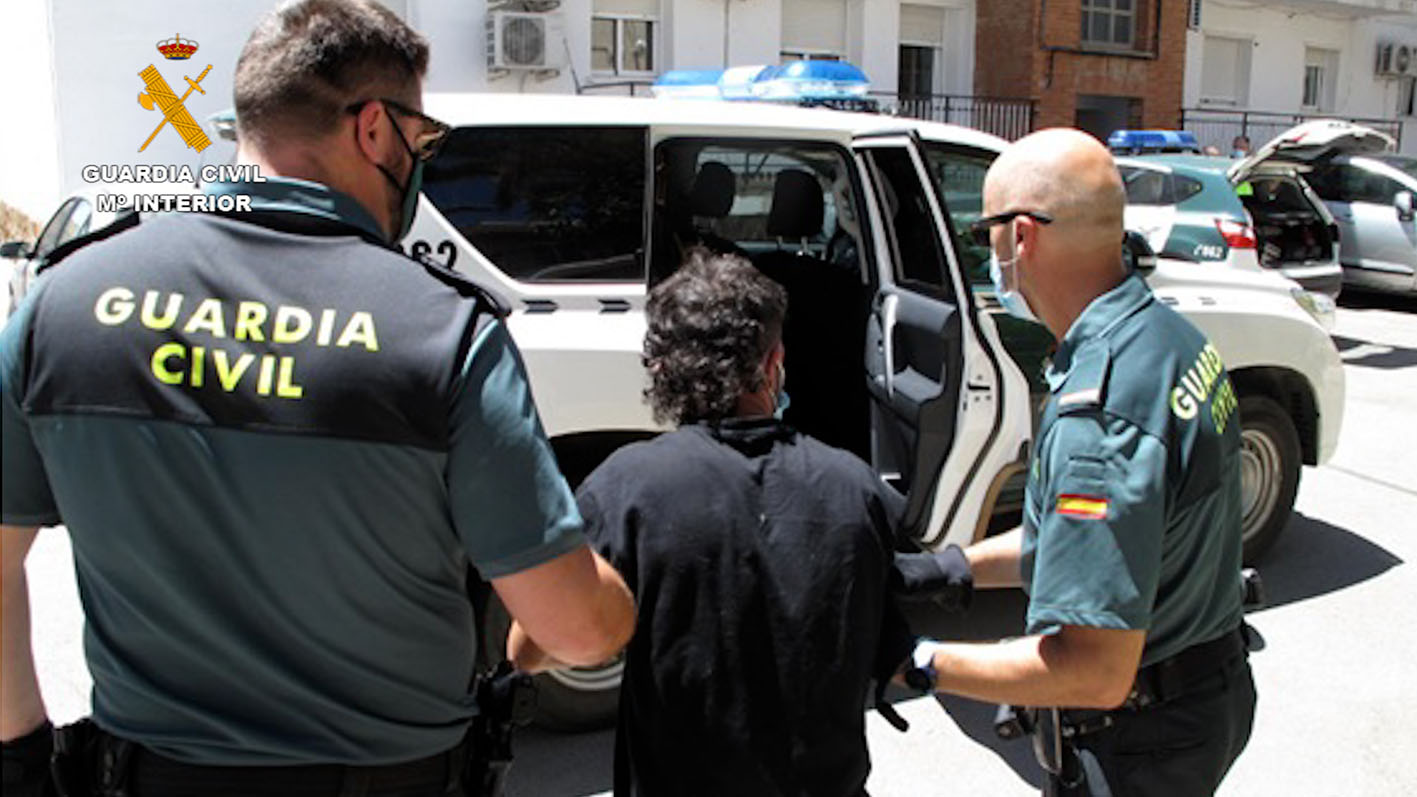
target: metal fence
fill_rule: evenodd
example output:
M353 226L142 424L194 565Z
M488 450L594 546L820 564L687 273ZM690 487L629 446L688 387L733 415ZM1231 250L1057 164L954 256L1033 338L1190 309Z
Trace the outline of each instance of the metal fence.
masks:
M1034 130L1037 102L1027 98L991 97L968 95L901 95L883 92L872 92L870 96L879 100L884 111L906 117L950 123L985 131L1014 141Z
M652 80L628 80L583 84L577 85L577 93L590 95L615 96L652 97Z
M1370 127L1390 135L1397 141L1400 150L1405 125L1398 120L1352 117L1337 117L1333 114L1301 114L1225 109L1182 108L1180 128L1194 133L1202 146L1214 146L1227 155L1231 151L1234 138L1242 134L1249 139L1252 148L1256 148L1296 125L1308 120L1324 118L1340 118Z

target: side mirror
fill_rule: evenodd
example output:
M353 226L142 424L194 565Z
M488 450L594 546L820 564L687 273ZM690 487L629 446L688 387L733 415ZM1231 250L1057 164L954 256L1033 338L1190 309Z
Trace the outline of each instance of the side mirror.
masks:
M0 258L21 259L30 257L29 246L28 242L22 241L11 241L0 244Z
M1123 257L1129 273L1135 272L1144 276L1151 273L1156 268L1157 258L1146 237L1139 232L1127 230L1124 237Z
M1414 195L1412 191L1401 191L1395 196L1394 203L1400 221L1412 221L1417 213L1414 212Z

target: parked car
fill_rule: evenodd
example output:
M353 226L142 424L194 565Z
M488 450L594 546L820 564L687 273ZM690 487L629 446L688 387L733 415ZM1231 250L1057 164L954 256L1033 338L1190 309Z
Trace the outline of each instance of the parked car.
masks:
M1254 220L1262 266L1275 267L1311 290L1336 296L1342 284L1341 251L1341 232L1328 208L1303 178L1314 166L1340 155L1376 154L1394 147L1394 140L1382 132L1344 120L1324 119L1306 122L1290 128L1226 170Z
M0 246L0 257L9 260L8 299L11 313L26 293L36 274L36 269L55 248L79 236L112 223L115 213L97 213L93 194L78 194L66 198L45 224L36 241L9 241Z
M1380 132L1334 119L1305 123L1285 132L1243 160L1187 155L1147 155L1117 159L1128 191L1127 226L1147 234L1149 242L1164 257L1200 263L1222 263L1232 268L1276 270L1311 292L1335 299L1343 285L1341 230L1328 208L1304 179L1314 161L1341 151L1364 151L1389 145L1392 141Z
M1417 157L1384 153L1363 155L1341 154L1316 164L1305 178L1324 201L1338 223L1342 241L1340 252L1345 290L1351 288L1380 291L1407 296L1417 295L1417 190Z
M431 94L424 109L455 127L440 155L427 165L416 219L406 243L412 252L440 260L498 292L514 308L507 323L524 356L545 427L563 470L574 484L619 446L660 433L641 397L646 379L640 359L647 289L673 273L686 246L698 243L743 254L789 289L787 418L804 431L859 455L907 497L903 542L929 548L981 539L1008 506L1027 462L1037 406L1031 391L1053 341L1043 328L1003 317L988 282L983 253L968 242L967 222L978 217L983 175L1006 141L978 131L911 119L750 103L617 98ZM1272 542L1288 518L1302 463L1317 464L1332 454L1342 417L1343 371L1326 332L1294 298L1292 283L1262 270L1203 269L1163 259L1149 278L1155 292L1206 331L1227 362L1240 398L1245 444L1245 536L1250 559ZM618 671L612 667L545 675L541 697L543 718L561 726L593 725L613 710ZM501 645L498 623L487 624L487 648Z

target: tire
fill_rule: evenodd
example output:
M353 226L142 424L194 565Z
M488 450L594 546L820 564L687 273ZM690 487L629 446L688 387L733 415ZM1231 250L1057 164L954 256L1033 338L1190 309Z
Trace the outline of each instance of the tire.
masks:
M1290 518L1300 478L1301 453L1298 435L1292 419L1279 404L1267 396L1252 395L1239 398L1239 410L1242 428L1241 459L1242 488L1241 492L1243 561L1252 567L1276 541Z
M536 676L537 700L536 725L546 729L564 732L579 732L604 729L614 725L618 710L620 677L623 671L623 657L618 657L605 666L546 672ZM510 622L506 611L494 593L488 597L482 625L482 651L485 662L495 662L505 658L506 637Z

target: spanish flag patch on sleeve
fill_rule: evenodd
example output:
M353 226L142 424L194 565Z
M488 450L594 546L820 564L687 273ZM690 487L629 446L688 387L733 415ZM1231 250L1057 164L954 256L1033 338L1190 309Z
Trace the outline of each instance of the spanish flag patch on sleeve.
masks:
M1057 514L1088 519L1105 519L1108 513L1109 503L1105 497L1077 494L1060 494L1057 499L1056 510Z

